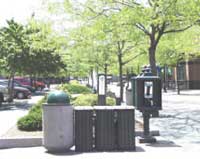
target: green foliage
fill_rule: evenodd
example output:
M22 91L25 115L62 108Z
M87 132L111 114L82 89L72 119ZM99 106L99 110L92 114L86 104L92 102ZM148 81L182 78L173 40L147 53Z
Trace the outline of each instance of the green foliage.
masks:
M40 100L37 104L33 105L28 114L29 115L27 115L23 117L18 120L17 125L18 129L25 131L41 131L42 129L42 105L45 101L47 99L43 98L44 99Z
M81 95L76 98L72 103L74 106L93 106L97 105L97 95L95 94L88 94L86 95ZM107 97L106 100L106 104L110 106L112 106L116 104L115 101L115 99L113 98Z
M18 129L25 131L41 131L42 129L42 118L41 114L37 113L32 113L28 115L21 118L20 119L17 123Z
M114 98L108 97L106 99L106 105L111 106L116 105L116 102Z
M0 48L1 68L5 69L9 73L16 74L35 75L39 76L40 75L44 75L53 73L54 74L65 68L65 66L58 53L60 50L61 46L59 43L59 39L52 35L52 31L51 31L49 26L42 23L37 22L32 19L27 25L23 25L14 21L14 19L7 21L7 26L0 28Z
M71 84L64 84L59 87L59 89L65 91L65 92L69 92L71 94L86 94L91 93L91 89L87 87L77 83L73 83Z

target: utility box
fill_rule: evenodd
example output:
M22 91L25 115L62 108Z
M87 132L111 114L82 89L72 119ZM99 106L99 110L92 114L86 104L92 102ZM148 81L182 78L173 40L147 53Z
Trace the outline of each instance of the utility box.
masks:
M135 124L134 107L132 106L111 106L113 107L108 106L102 107L97 107L97 106L94 108L96 113L95 135L95 147L97 151L103 151L124 150L135 150Z
M93 134L94 130L93 119L93 108L89 106L76 106L75 109L75 150L78 152L88 152L93 150Z
M116 137L115 132L116 134L115 128L114 111L115 110L111 107L105 106L96 106L95 108L96 116L95 133L95 149L98 151L111 151L116 149L116 145L115 140L116 142Z
M134 88L133 94L133 98L134 102L133 102L135 107L142 112L147 111L154 112L152 111L157 111L162 109L162 102L161 83L161 79L157 76L140 76L132 79L132 88Z
M117 144L118 150L135 150L135 111L133 106L123 106L116 109L115 110L116 114L117 112L117 125L116 123L117 131Z

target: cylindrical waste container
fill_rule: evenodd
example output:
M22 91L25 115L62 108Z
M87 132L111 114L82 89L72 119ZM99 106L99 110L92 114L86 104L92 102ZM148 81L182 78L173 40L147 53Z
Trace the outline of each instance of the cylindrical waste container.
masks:
M54 91L49 94L47 98L47 103L43 105L43 144L45 148L49 151L64 151L70 148L74 144L73 129L73 108L70 104L69 96L65 93L61 91Z

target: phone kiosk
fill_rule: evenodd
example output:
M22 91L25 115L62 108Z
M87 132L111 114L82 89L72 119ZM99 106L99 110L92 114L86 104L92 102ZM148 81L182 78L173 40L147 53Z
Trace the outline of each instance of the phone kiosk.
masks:
M159 115L159 110L163 109L162 108L162 104L161 79L157 76L152 76L151 73L147 72L149 73L144 73L137 77L132 78L133 99L133 106L143 114L143 134L141 138L140 139L140 143L149 143L156 142L156 139L152 136L150 132L149 121L150 117L158 117Z

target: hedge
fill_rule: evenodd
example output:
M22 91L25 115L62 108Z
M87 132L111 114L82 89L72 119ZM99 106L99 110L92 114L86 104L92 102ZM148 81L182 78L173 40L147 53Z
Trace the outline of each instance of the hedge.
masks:
M92 92L90 88L87 87L77 83L72 83L70 84L62 84L59 88L59 89L64 91L70 94L87 94Z
M79 96L71 103L75 106L93 106L97 105L97 101L98 99L96 94L84 94ZM107 97L106 100L106 105L111 106L116 104L115 99L110 97Z
M42 129L42 104L45 102L46 98L41 99L37 104L36 104L32 106L32 107L27 115L21 118L17 121L17 126L19 130L28 131L41 131Z

